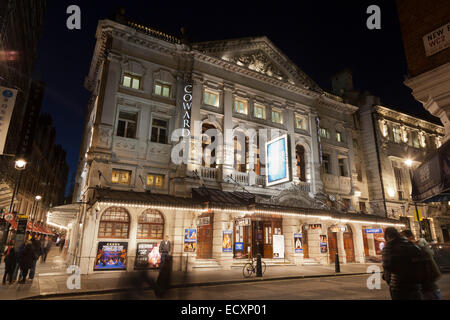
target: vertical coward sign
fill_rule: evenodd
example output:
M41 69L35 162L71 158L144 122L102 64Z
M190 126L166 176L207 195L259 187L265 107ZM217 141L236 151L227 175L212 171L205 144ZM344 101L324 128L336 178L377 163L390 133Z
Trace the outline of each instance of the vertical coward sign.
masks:
M183 129L185 129L185 136L189 136L190 134L191 122L191 118L192 96L192 84L189 84L189 83L184 86L183 99L182 103L183 107Z

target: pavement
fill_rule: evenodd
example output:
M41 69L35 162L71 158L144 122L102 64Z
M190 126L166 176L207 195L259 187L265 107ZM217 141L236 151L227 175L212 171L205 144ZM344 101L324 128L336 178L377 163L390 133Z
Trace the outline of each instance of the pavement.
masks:
M40 260L37 264L35 279L27 280L25 284L8 283L0 285L0 300L10 300L52 298L62 298L73 296L125 291L131 288L131 278L137 274L132 272L121 272L113 271L97 273L86 275L81 275L81 289L68 289L67 282L69 276L66 272L67 267L65 260L64 253L60 253L58 247L52 247L44 264ZM268 266L263 277L243 278L241 267L229 270L201 271L194 271L187 273L180 271L173 271L171 288L185 288L189 287L241 283L256 283L264 281L329 277L367 274L367 268L371 265L381 266L375 262L374 264L341 264L341 273L335 273L334 265L314 266ZM3 261L0 267L0 275L3 276L4 270ZM158 271L150 271L154 278L158 275Z

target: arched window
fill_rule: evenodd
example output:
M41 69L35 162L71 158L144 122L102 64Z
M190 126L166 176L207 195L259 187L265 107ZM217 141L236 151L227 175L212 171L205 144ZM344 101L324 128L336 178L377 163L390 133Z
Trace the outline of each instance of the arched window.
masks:
M164 218L160 212L156 210L152 209L147 209L140 215L138 220L137 239L163 239L164 231Z
M305 151L303 146L297 144L296 149L297 171L297 174L300 181L306 181L305 166Z
M206 132L210 129L215 129L217 128L213 125L207 123L203 123L202 126L202 136L203 134L202 141L202 166L205 167L216 168L216 160L211 161L211 159L208 159L208 161L204 161L206 160L204 155L205 153L205 149L211 144L215 142L216 137L207 135ZM214 147L214 149L210 151L210 156L214 158L216 157L216 150Z
M127 210L123 208L119 207L110 207L103 213L100 220L99 231L98 238L128 238L129 226L130 219Z
M246 173L247 171L247 167L249 155L249 140L248 136L244 135L243 133L239 133L239 140L237 135L234 138L234 167L236 171Z

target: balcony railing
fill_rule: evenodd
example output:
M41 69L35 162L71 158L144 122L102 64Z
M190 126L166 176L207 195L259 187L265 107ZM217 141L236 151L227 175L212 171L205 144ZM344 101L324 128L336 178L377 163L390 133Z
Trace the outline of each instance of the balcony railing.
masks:
M299 188L300 186L301 191L306 192L304 193L309 193L311 189L310 185L311 184L306 182L300 181L298 184Z
M232 177L237 183L242 184L248 185L249 180L248 175L247 173L237 172L235 172L231 174Z
M265 176L258 176L260 175L256 176L255 181L255 185L262 186L264 187L265 186L265 182L266 180Z
M217 181L218 177L218 169L216 168L201 167L200 170L200 174L203 179L208 180L212 180Z

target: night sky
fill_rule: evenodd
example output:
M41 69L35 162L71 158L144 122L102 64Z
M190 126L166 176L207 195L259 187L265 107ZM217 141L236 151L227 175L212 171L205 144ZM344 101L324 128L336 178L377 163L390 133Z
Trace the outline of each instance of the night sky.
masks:
M67 161L70 167L68 186L76 168L89 93L84 87L84 79L88 73L95 43L95 33L99 19L109 18L119 7L124 7L129 18L143 24L176 36L180 36L180 27L188 26L190 38L193 42L257 36L266 36L300 68L325 90L331 91L331 76L345 68L352 69L355 88L379 96L384 105L412 114L431 117L412 96L409 88L403 84L407 71L395 1L334 1L277 1L269 2L219 1L185 1L178 3L171 1L103 1L49 0L33 78L47 82L42 111L52 114L56 131L56 140L67 152ZM74 3L81 8L81 30L67 30L66 25L66 8ZM367 7L373 3L381 7L381 30L368 30L365 22L369 16L366 12Z

